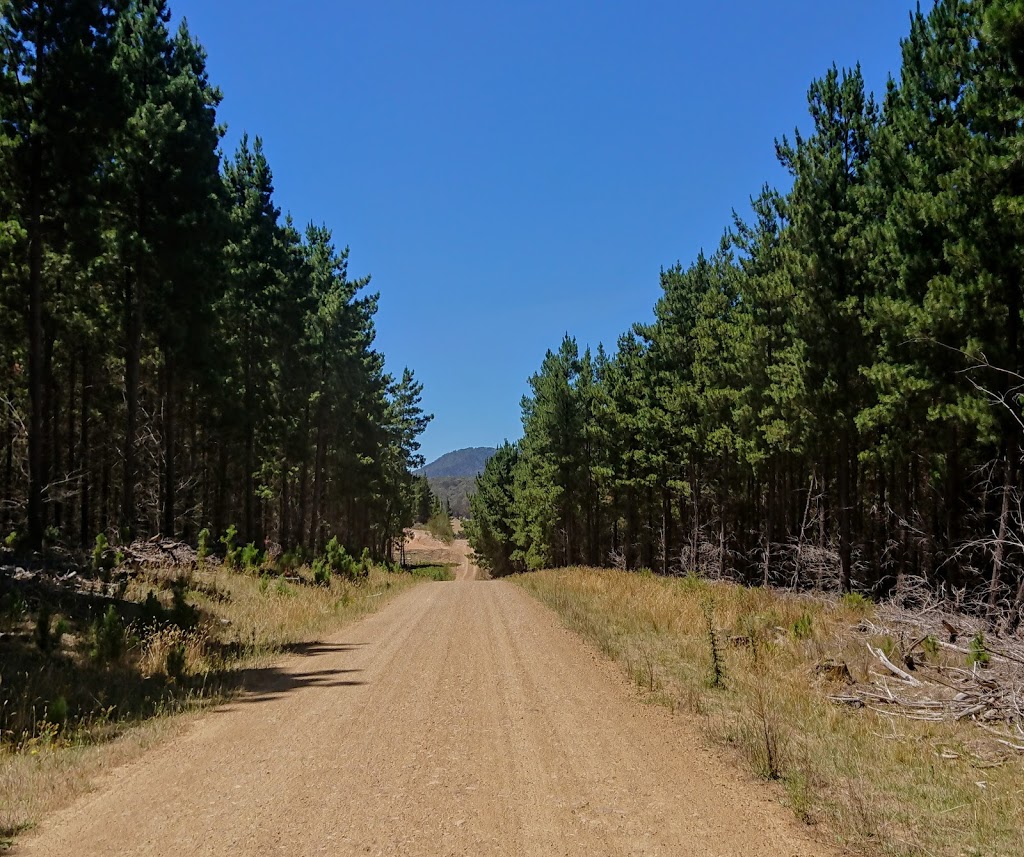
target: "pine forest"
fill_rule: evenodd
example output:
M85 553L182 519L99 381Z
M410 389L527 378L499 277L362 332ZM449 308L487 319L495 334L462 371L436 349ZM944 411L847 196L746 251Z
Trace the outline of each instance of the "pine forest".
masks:
M498 574L550 566L611 565L670 573L692 570L755 584L836 588L913 602L933 594L1019 622L1024 608L1024 521L1021 504L1022 293L1024 286L1024 16L1021 5L944 0L913 16L898 75L878 98L866 91L860 68L830 68L808 88L808 128L776 140L776 156L793 181L784 191L766 185L725 230L720 244L688 264L664 268L653 323L636 324L609 350L582 348L570 336L546 355L522 403L523 439L500 450L477 483L471 539L483 561Z

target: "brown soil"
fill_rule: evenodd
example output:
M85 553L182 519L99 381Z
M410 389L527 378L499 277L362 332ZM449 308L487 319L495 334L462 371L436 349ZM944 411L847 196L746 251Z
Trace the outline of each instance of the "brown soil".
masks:
M52 817L14 849L18 855L202 854L475 855L816 855L828 852L811 842L786 809L703 747L694 730L659 707L643 705L616 669L559 624L553 614L508 582L475 580L467 559L456 582L422 584L342 633L280 663L247 692L138 761L105 775L93 793ZM466 556L463 541L451 547Z

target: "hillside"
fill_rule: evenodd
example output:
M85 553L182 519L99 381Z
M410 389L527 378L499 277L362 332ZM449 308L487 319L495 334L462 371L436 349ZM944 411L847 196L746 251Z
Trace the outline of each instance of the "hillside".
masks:
M470 515L469 498L475 491L476 476L465 476L461 477L427 477L432 492L443 501L447 501L453 515L460 518L466 518Z
M474 477L482 471L487 462L495 454L495 449L488 447L478 447L457 450L447 453L424 467L416 471L417 475L424 475L431 479L439 478Z

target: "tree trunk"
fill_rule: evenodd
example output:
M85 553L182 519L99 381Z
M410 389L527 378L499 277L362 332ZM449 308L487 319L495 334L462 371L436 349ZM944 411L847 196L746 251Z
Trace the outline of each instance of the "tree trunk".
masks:
M1016 480L1017 463L1020 456L1019 447L1016 443L1010 442L1003 466L1004 480L997 538L994 553L988 600L990 613L994 613L1002 594L1003 586L1002 576L1006 554L1006 539L1010 524L1011 502Z
M126 531L129 540L134 534L136 517L135 496L137 416L140 375L142 319L140 298L137 288L126 269L124 287L124 322L126 337L125 376L125 392L126 414L124 446L124 462L120 527Z
M162 521L162 533L168 537L174 537L176 530L175 497L177 485L175 435L176 431L173 359L168 349L164 349L163 365L164 383L164 422L162 435L163 443L164 473Z
M82 485L80 495L80 543L83 548L88 547L92 535L91 530L90 488L91 478L91 465L89 423L89 414L91 403L91 373L88 353L83 350L82 361L82 388L79 439L79 465L82 475Z
M852 575L851 571L852 561L851 533L850 484L849 439L848 430L845 426L841 429L838 467L839 547L841 570L841 589L844 593L850 591Z
M44 470L43 447L44 442L43 327L43 293L42 274L43 252L42 219L42 170L43 158L42 141L35 135L30 144L30 167L28 199L29 215L27 225L29 249L29 323L28 378L30 405L30 415L28 432L29 482L27 519L28 531L28 546L32 549L41 549L44 529ZM36 73L37 80L42 78L42 57L40 56Z

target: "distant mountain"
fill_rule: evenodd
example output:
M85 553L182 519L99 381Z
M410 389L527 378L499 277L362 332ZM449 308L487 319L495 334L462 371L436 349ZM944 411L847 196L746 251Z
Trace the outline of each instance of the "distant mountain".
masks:
M424 475L431 479L440 478L475 477L483 470L487 462L495 453L496 449L487 447L461 449L447 453L424 467L416 471L417 475Z

